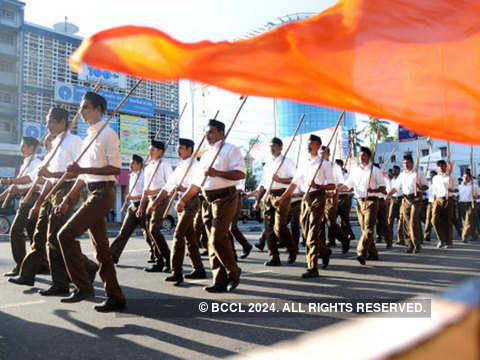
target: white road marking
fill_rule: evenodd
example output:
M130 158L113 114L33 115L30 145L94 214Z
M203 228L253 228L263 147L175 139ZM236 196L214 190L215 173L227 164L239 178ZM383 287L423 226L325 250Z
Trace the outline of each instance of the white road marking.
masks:
M15 303L3 305L0 305L0 309L11 308L25 306L36 305L44 303L46 303L46 301L44 300L39 300L35 301L19 303Z

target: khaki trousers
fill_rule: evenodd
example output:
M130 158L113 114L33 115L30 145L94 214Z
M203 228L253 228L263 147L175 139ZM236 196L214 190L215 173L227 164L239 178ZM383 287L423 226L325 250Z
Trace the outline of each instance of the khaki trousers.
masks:
M203 193L205 200L203 203L202 214L208 238L208 247L210 264L213 276L213 283L220 286L226 286L229 279L235 279L239 277L241 270L235 261L233 248L229 239L229 230L234 217L238 198L235 187L229 187L208 192L208 198L206 192Z
M377 251L373 237L376 220L378 209L378 198L374 197L370 197L365 202L364 198L356 200L358 201L357 208L357 214L362 233L357 246L357 255L364 255L362 256L370 255L374 256L377 255Z
M229 236L231 237L231 239L232 243L234 238L235 239L240 243L243 248L243 249L247 249L251 247L250 243L248 241L238 227L238 222L242 209L242 197L240 193L239 192L236 210L234 218L233 218Z
M321 235L321 239L324 243L326 238L325 231L325 224L328 228L328 237L329 243L335 245L335 239L337 239L342 243L347 240L346 234L343 232L341 227L337 224L338 206L338 194L326 198L325 210L325 214L322 226Z
M105 293L107 297L114 297L120 299L124 298L122 291L118 283L116 273L109 246L107 235L106 216L113 206L115 197L113 184L108 184L103 187L92 191L88 190L88 196L86 200L61 229L58 235L59 243L68 273L75 286L82 291L89 292L94 292L93 285L89 279L89 274L96 270L96 266L92 261L87 261L86 257L82 254L80 243L76 238L88 230L93 245L96 253L96 258L99 263L99 273L104 285Z
M405 242L404 233L403 216L401 216L400 207L401 209L402 197L392 197L389 202L387 223L386 242L387 244L391 245L393 241L393 230L395 219L398 219L398 225L397 238L398 242L403 243Z
M381 237L386 239L387 231L387 222L388 212L387 205L385 199L379 198L378 203L378 208L376 226L376 233L377 237Z
M438 198L434 200L433 205L432 211L433 217L433 225L438 241L443 245L452 245L453 222L452 224L453 214L453 201L451 198L445 199Z
M421 222L420 217L423 204L422 198L420 194L418 196L410 199L406 197L403 198L402 203L402 209L404 220L408 230L408 235L407 246L414 247L420 244L422 240L422 233Z
M462 240L466 241L470 238L475 240L478 238L476 230L476 225L475 220L477 208L475 202L473 209L470 202L459 203L461 213L464 220L462 235Z
M268 249L269 247L269 256L276 259L279 259L278 241L284 244L290 253L296 253L298 249L297 245L295 243L288 227L288 216L290 209L290 204L291 198L290 196L285 199L279 207L274 206L275 201L280 198L281 194L276 196L270 193L265 200L264 205L265 233Z
M164 258L167 263L170 264L170 250L164 236L161 232L162 227L163 223L163 215L168 205L169 201L169 197L166 197L155 209L152 214L146 216L146 225L147 233L149 237L152 244L156 250L159 255ZM147 208L153 204L154 198L148 200ZM160 256L156 256L157 263L162 262Z
M329 251L324 242L320 238L322 220L324 216L326 197L325 192L321 191L317 191L310 194L302 200L302 207L300 221L301 221L303 233L306 239L306 254L307 266L310 271L318 268L318 257L328 255Z
M202 211L203 207L203 203L205 202L203 196L199 196L200 200L200 209L195 216L194 223L195 232L196 232L198 239L198 246L206 250L208 249L208 238L203 221Z
M350 222L350 215L352 204L352 195L343 196L339 195L338 210L338 214L341 220L341 227L344 234L348 236L352 239L356 237L355 236L352 230Z
M171 259L171 266L173 274L182 274L183 270L183 263L185 255L185 243L187 245L190 261L194 270L203 271L204 269L199 252L198 241L194 227L194 219L200 208L200 200L198 196L194 196L185 204L184 211L179 214L178 222L175 231L173 241Z
M298 249L299 242L300 236L300 222L301 204L301 200L299 201L291 202L291 204L289 214L289 219L291 232L294 243L295 244L297 249Z
M29 212L40 195L38 193L34 193L28 202L29 203L24 203L21 199L20 205L17 211L11 227L9 236L13 258L17 266L20 267L23 260L26 255L26 239L24 233L26 231L31 243L33 243L33 238L37 219L29 220L28 217ZM45 260L45 264L47 264L46 258L46 252L45 249L41 257Z
M426 209L425 227L424 232L424 239L429 240L430 240L431 236L431 231L433 227L433 215L432 211L433 207L433 203L428 202Z

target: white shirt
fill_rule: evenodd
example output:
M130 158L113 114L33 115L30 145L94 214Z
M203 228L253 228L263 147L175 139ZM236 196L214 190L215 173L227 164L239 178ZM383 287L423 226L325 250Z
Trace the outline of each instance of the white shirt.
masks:
M112 166L121 169L121 156L119 148L119 138L113 129L107 126L89 148L78 164L82 167L101 168L107 166ZM90 142L97 134L100 129L104 124L104 121L100 121L87 129L87 136L82 142L82 152ZM100 175L82 174L81 179L86 183L106 181L115 181L116 179L114 175Z
M319 155L313 158L309 158L301 164L296 173L292 181L295 185L300 186L307 191L315 173L320 164L321 159ZM316 176L314 180L316 185L335 184L332 165L329 161L322 161L321 167ZM318 190L316 189L310 188L310 192Z
M19 175L22 174L21 177L26 176L30 177L30 182L26 184L19 184L15 186L19 189L26 189L31 187L33 182L36 178L41 167L42 163L40 159L36 158L34 154L33 154L25 158L24 159L21 166L19 171ZM33 157L32 161L30 159Z
M238 180L236 185L236 189L241 191L244 192L245 190L245 178L240 180Z
M78 157L82 148L82 140L78 135L74 135L69 132L66 136L52 160L50 162L47 170L53 173L58 172L65 172L67 165L74 162ZM58 134L52 142L52 151L54 151L58 145L63 134L63 133ZM49 181L55 183L59 179L50 178ZM66 181L73 181L76 179L66 179ZM47 154L46 157L50 157L50 154Z
M454 189L458 189L458 180L454 177L448 174L443 175L439 174L433 177L432 182L433 195L437 197L443 197L447 196L447 192L448 188ZM449 193L449 196L453 194Z
M191 157L184 160L180 160L180 162L173 172L172 176L169 176L165 185L162 189L169 193L174 190L174 188L179 185L181 180L184 175L186 170L190 163ZM187 175L183 181L182 186L187 189L191 184L196 173L198 165L198 163L195 159Z
M212 167L219 171L240 171L246 175L246 170L243 156L237 146L228 143L225 143L221 150ZM215 155L221 143L220 139L202 155L193 184L198 187L200 187L203 180L205 171L207 171L210 166ZM228 180L221 177L212 177L208 176L202 189L207 191L220 189L234 186L238 185L236 180Z
M145 168L145 174L144 191L148 189L149 190L158 190L163 189L166 184L168 180L172 175L173 171L170 163L164 159L160 158L160 159L150 161L150 162ZM161 161L156 172L154 173L155 170L159 161ZM155 195L149 195L149 198L153 198ZM153 174L153 180L151 179Z
M284 157L285 156L281 155L276 158L272 158L269 162L267 162L263 168L263 172L261 181L261 185L268 190L272 181L272 179L280 164ZM289 158L285 158L283 163L277 174L281 178L294 178L296 171L295 163ZM272 185L272 190L276 190L288 188L289 184L285 184L274 181Z
M382 186L385 186L385 181L381 170L375 167L373 167L372 175L369 184L369 180L372 166L371 164L363 168L360 164L354 167L353 167L349 176L345 183L348 188L354 188L355 197L360 199L365 197L367 188L370 188L375 190ZM368 193L368 196L373 196L377 198L379 193Z
M134 197L142 195L144 186L144 173L143 169L136 172L131 172L129 176L129 182L130 196ZM138 201L140 200L136 200L134 201ZM137 180L138 177L138 182Z
M421 185L428 185L425 176L421 170L418 170L418 177L416 171L412 170L413 171L402 171L399 176L396 180L394 187L397 191L401 188L401 192L405 195L410 195L415 194L415 189L417 183ZM417 195L419 192L417 190Z
M472 182L470 182L467 184L462 183L459 187L459 202L471 202L472 198ZM473 192L474 196L478 196L479 192L479 190L478 186L474 185L473 186Z
M429 187L427 191L427 195L428 201L429 203L433 203L434 199L433 194L433 186L431 180L429 185Z
M291 203L297 202L302 200L303 196L295 197L292 196L294 195L303 193L303 186L297 186L292 194L291 201Z

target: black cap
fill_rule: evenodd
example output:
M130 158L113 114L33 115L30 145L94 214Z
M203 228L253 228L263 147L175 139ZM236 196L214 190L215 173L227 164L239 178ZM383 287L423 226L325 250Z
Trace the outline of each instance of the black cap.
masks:
M162 141L158 141L154 139L151 140L151 145L156 148L160 150L164 150L165 147L163 142Z
M191 147L193 151L194 145L194 141L193 141L189 139L183 138L179 138L179 145L185 146L187 148Z
M372 154L370 149L367 147L361 146L360 148L360 152L364 152L365 153L371 158Z
M321 138L319 136L312 134L311 134L309 138L309 141L315 141L319 143L321 145L322 143Z
M274 137L273 139L272 137L271 143L274 144L281 146L283 146L283 143L281 139L276 137Z
M22 140L24 143L26 145L30 147L37 147L39 143L39 142L36 138L28 136L24 136L22 139Z
M212 126L216 128L219 132L220 131L224 132L225 130L225 125L224 123L214 119L210 119L208 123L208 126Z
M143 164L143 158L141 156L134 154L132 156L132 160L133 160L141 164Z

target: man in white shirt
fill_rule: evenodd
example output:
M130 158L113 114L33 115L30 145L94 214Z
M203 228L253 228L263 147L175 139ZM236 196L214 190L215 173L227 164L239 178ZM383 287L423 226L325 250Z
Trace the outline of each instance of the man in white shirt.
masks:
M378 207L378 194L382 193L386 190L385 181L382 172L371 164L372 158L371 150L365 147L361 147L360 152L360 165L352 168L348 178L343 186L340 187L339 191L349 191L353 188L357 202L357 216L362 230L362 234L357 246L357 259L361 265L365 265L367 260L379 260L378 254L373 237Z
M130 204L127 209L120 231L110 246L113 261L116 265L127 243L136 227L139 226L142 230L145 239L150 246L151 242L147 230L144 216L138 218L136 215L142 195L144 187L144 179L143 158L135 153L130 162L129 191L130 193L124 201L130 201ZM155 247L151 245L151 258L155 259Z
M20 151L24 159L19 171L19 177L13 178L3 178L1 182L3 186L8 186L7 190L0 194L0 204L4 202L9 196L21 196L20 204L13 222L10 229L10 241L13 258L16 264L12 270L4 275L7 276L15 276L19 274L21 264L26 254L26 239L24 234L25 229L31 242L33 242L33 238L36 220L36 218L29 220L28 213L40 194L36 190L28 202L23 201L25 195L32 185L37 175L41 161L35 157L35 152L38 148L39 144L38 140L32 137L23 137L20 147Z
M462 242L467 243L470 239L474 241L479 239L475 227L475 213L477 210L475 204L476 204L475 200L478 199L480 194L478 186L474 184L472 178L470 169L467 169L463 177L463 183L459 187L459 204L461 213L464 220L462 235Z
M437 248L449 248L453 247L452 243L453 231L453 225L452 221L453 217L453 193L458 192L458 180L453 176L447 172L447 163L443 160L438 160L437 165L439 174L432 178L432 185L434 200L432 211L433 215L433 225L438 241Z
M401 212L403 212L405 221L408 225L409 242L408 243L407 253L419 253L421 249L422 232L420 216L423 203L422 199L423 193L421 193L429 188L424 174L420 169L415 170L412 155L405 155L403 158L403 163L404 169L398 178L394 186L387 195L387 199L399 189L401 189L403 195Z
M387 202L388 202L388 208L387 229L386 236L385 240L388 248L391 248L393 243L393 229L396 218L397 220L397 238L396 245L405 245L405 223L403 217L400 210L402 206L402 196L401 189L397 189L397 192L392 195ZM387 184L387 192L390 192L391 189L395 187L396 182L400 174L400 167L396 165L393 168L393 176Z
M325 192L331 190L335 190L335 182L333 174L333 170L330 162L324 162L319 152L322 143L320 137L312 134L307 142L307 146L309 157L299 167L295 175L287 189L274 203L274 207L280 207L284 201L289 201L291 195L299 185L306 190L310 189L304 197L302 201L302 209L301 218L303 233L306 238L306 247L307 271L301 275L304 278L314 278L319 276L318 269L318 257L321 256L324 270L328 265L331 252L320 239L321 226L324 215L326 198Z
M136 214L138 218L143 218L148 207L155 201L155 197L159 194L167 183L173 172L171 164L163 158L165 147L163 142L152 139L149 151L151 161L145 168L144 176L145 176L143 193ZM169 196L162 197L161 200L150 214L146 214L146 226L150 240L160 255L155 258L156 262L151 266L143 269L148 272L170 272L170 259L171 253L165 238L161 232L163 221L163 215L169 203Z
M437 175L437 171L431 170L430 173L429 187L426 193L427 197L428 204L427 205L425 218L424 239L426 241L431 241L431 231L433 227L433 223L432 218L433 220L432 211L434 198L433 200L433 191L432 180L435 175Z
M271 161L267 162L263 168L262 180L261 181L255 204L255 210L258 211L260 201L269 189L271 189L264 201L265 235L269 252L270 260L264 263L267 266L280 266L281 264L278 248L277 240L284 244L289 252L288 263L291 264L295 263L298 247L294 241L287 224L291 198L290 196L285 198L280 207L274 205L275 201L285 192L295 175L296 170L294 162L289 158L285 158L282 154L283 144L281 139L274 137L270 143L270 148L272 156Z
M193 272L184 276L188 279L206 279L206 274L200 256L198 244L198 238L194 228L194 219L200 208L200 200L197 194L186 202L184 211L178 214L178 222L174 233L171 257L171 263L172 275L164 279L177 285L183 282L183 263L185 255L185 244L187 244L189 257L193 268ZM151 215L164 200L169 198L169 194L178 189L180 196L189 188L197 171L197 161L193 160L192 166L188 173L180 184L192 159L192 155L194 148L194 142L189 139L180 138L177 148L177 153L181 161L163 188L151 204L147 210L147 214Z
M82 151L86 151L79 164L73 163L67 166L67 175L72 176L78 176L74 186L55 209L57 214L66 214L71 204L77 197L82 188L86 185L88 190L88 198L60 230L58 238L68 273L75 287L70 297L62 299L61 302L72 303L94 297L93 282L96 268L91 263L86 262L81 250L79 241L75 239L88 229L96 254L96 258L100 266L99 270L107 298L102 304L94 306L95 311L103 312L121 310L126 307L126 301L117 279L115 268L109 246L107 231L106 216L113 207L115 200L114 184L116 175L120 174L121 164L121 157L119 149L119 140L116 133L101 120L107 108L106 100L95 92L86 92L80 105L82 118L90 125L87 131L87 136L82 143ZM93 141L92 145L86 150L88 144Z
M179 213L183 212L187 202L201 190L205 199L202 211L204 222L208 237L209 258L213 276L213 285L205 288L207 292L217 293L234 290L239 284L241 271L237 264L229 237L229 230L234 217L238 198L236 187L237 182L245 177L246 172L244 159L238 147L228 143L221 144L225 134L225 124L216 120L209 120L206 137L210 147L202 156L199 165L198 170L190 187L178 202L176 208Z

